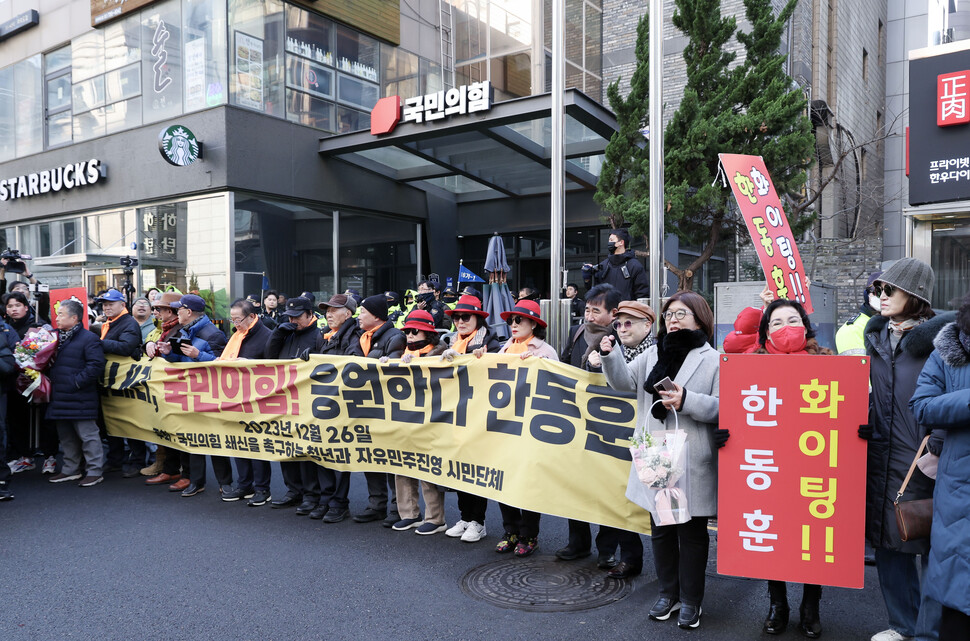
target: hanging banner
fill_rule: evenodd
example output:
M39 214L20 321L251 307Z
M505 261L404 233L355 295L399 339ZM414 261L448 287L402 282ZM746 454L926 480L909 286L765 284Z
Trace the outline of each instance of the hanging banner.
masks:
M868 358L855 356L781 355L721 355L719 426L730 430L730 438L719 454L718 549L717 555L718 573L746 577L862 589L864 580L864 530L866 479L866 442L858 437L858 427L868 419Z
M787 218L763 160L760 156L732 154L719 154L721 166L734 194L756 249L768 283L775 297L799 301L810 315L813 311L809 291L805 284L805 271Z
M52 289L49 291L50 301L50 317L53 322L56 317L58 306L61 301L73 299L81 303L86 311L88 308L88 298L86 288L81 287L70 288ZM90 318L86 312L82 318L82 322L85 329L89 329Z
M153 442L194 453L272 460L309 460L337 470L386 472L420 479L530 510L644 533L649 532L649 513L625 498L631 462L628 446L636 420L636 397L609 389L604 378L555 361L490 354L481 359L466 355L447 363L436 358L416 359L409 364L345 357L311 356L309 361L247 361L183 364L109 357L102 388L102 405L109 434Z

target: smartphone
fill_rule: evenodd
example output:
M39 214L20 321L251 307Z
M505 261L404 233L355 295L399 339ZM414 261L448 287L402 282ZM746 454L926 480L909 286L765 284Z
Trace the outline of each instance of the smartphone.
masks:
M181 349L180 346L184 344L187 345L191 345L191 340L186 338L178 337L174 337L169 339L167 339L173 351L177 353L181 353Z
M669 377L665 377L664 379L655 384L655 388L658 392L663 391L667 391L671 392L676 391L676 387Z

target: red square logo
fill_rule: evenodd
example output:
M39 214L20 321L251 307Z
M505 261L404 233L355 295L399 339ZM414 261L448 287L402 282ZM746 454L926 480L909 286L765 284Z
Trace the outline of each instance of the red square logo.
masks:
M942 74L938 76L937 109L937 125L943 127L970 123L970 70Z
M378 135L390 133L396 126L400 120L401 106L401 101L400 97L396 95L379 99L371 111L371 135Z

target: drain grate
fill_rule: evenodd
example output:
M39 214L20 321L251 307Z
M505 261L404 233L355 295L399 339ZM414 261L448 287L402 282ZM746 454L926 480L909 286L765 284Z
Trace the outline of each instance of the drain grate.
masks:
M597 568L595 562L561 562L550 556L534 556L524 559L509 559L486 564L473 569L463 576L460 583L465 594L499 607L536 612L565 612L592 609L620 601L630 594L632 587L629 581L607 579L605 571Z

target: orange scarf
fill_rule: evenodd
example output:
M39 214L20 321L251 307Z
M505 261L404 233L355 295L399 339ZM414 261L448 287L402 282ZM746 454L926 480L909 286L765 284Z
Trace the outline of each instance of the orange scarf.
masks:
M461 337L452 344L451 348L460 354L467 354L467 349L471 339L475 336L476 332L473 332L464 337Z
M427 345L419 350L415 350L407 349L403 352L406 354L409 354L413 357L419 357L424 355L431 351L435 347L431 345Z
M532 337L530 336L527 340L521 341L514 339L506 348L505 353L510 354L522 354L528 352L528 346Z
M360 338L360 342L364 356L368 355L371 349L371 345L373 337L376 332L380 327L380 326L370 330L362 333Z
M128 314L127 309L123 309L116 317L110 320L106 320L101 327L101 339L103 340L107 334L110 329L111 324L124 316Z
M324 339L329 341L339 330L339 328L335 328L337 329L332 329L328 332L324 334Z
M224 361L234 360L238 358L241 346L248 333L259 320L258 316L252 320L246 328L237 328L237 331L230 337L222 354L217 360Z

